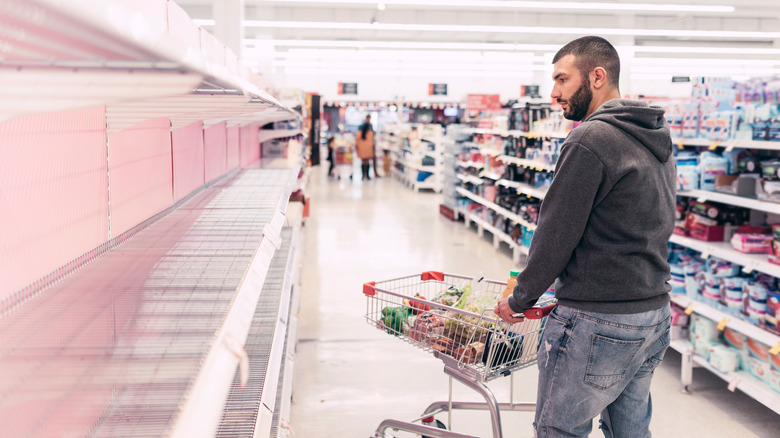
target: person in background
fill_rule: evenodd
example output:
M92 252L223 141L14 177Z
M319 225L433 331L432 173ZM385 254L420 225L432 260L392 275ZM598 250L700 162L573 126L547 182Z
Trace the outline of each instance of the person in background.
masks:
M618 85L620 62L615 48L603 38L589 35L566 44L554 57L553 88L551 95L561 106L567 119L584 122L570 132L562 147L553 180L543 202L525 269L519 275L512 295L498 302L495 312L507 322L519 321L513 315L531 307L554 281L558 305L548 319L538 358L539 380L534 426L537 437L587 437L592 430L592 419L600 415L600 427L606 437L648 438L652 409L650 386L654 370L661 362L670 341L670 273L667 244L674 227L676 167L669 130L662 108L639 101L621 99Z
M327 141L328 154L327 158L330 164L329 163L328 177L333 176L333 172L335 165L335 137L329 137Z
M358 156L362 161L361 165L363 178L365 180L370 180L369 172L370 168L370 163L373 158L375 162L375 155L374 132L371 123L371 119L370 115L366 115L364 123L359 127L355 141L356 152ZM376 167L375 169L375 176L376 174Z

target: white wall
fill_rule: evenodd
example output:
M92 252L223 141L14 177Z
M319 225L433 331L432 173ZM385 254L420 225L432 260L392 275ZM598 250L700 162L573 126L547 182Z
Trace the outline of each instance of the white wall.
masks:
M499 94L502 101L519 98L521 85L539 85L542 98L548 98L552 88L551 67L549 71L537 72L525 77L477 77L439 76L432 77L420 76L406 76L346 74L318 74L315 70L308 74L285 74L283 69L278 70L273 80L278 88L299 88L309 92L317 92L327 101L391 101L396 100L438 102L465 102L467 94ZM665 97L690 97L691 83L672 83L669 78L639 76L633 79L627 78L622 83L620 92L624 95L639 95ZM357 82L359 95L355 96L338 95L338 82ZM448 83L448 96L428 96L428 83Z
M499 94L502 100L518 98L521 85L540 85L545 92L543 77L548 79L550 74L532 74L522 77L463 77L442 75L432 76L407 76L344 74L318 74L315 70L308 74L284 74L283 70L272 79L279 88L299 88L312 92L317 92L327 101L337 100L346 101L390 101L398 99L409 101L448 102L465 102L467 94ZM358 96L338 95L338 82L356 82L358 86ZM448 83L448 96L428 96L429 83ZM547 96L551 87L551 80L547 79L550 84L543 97Z

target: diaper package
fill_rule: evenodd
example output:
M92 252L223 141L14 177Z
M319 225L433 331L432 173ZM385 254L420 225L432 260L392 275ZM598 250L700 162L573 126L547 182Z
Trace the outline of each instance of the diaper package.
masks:
M736 351L724 345L715 345L710 348L709 361L715 368L724 373L728 373L736 371L738 369L739 361Z
M770 364L769 359L769 347L748 337L746 342L748 355L749 370L752 375L763 381L770 382L769 373Z

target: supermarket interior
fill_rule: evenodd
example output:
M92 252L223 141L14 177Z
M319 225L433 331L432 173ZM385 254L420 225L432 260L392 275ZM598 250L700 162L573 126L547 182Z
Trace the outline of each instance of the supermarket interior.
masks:
M780 437L780 3L776 0L551 1L457 0L6 0L0 3L0 407L1 437L481 437L602 436L598 409L583 434L547 435L536 409L540 369L574 351L550 347L550 336L578 283L592 284L574 274L589 262L583 248L597 248L593 234L611 207L668 218L668 234L651 238L653 223L614 219L610 240L632 240L616 230L633 227L636 251L614 252L612 260L649 260L653 238L663 252L655 297L671 303L667 350L651 374L649 428L655 437ZM611 111L618 104L654 109L673 157L666 207L655 181L605 177L571 249L551 224L580 214L561 207L565 188L589 193L587 177L578 188L571 178L608 147L596 141L582 154L593 112ZM560 81L563 66L583 52L555 57L567 43L590 34L606 39L619 57L619 77L614 83L598 81L616 72L600 64L573 75L571 90ZM546 253L560 253L568 248L556 281L519 323L507 323L492 310L524 293ZM611 305L635 305L643 277L630 280ZM624 100L586 108L599 98L603 82ZM593 331L590 358L599 355L597 340L642 345ZM579 309L581 318L624 312L589 310L604 302L594 299ZM613 359L616 374L595 377L624 379L630 367ZM579 392L562 384L554 389L582 405ZM650 204L625 195L628 185L647 193ZM637 426L615 438L651 436ZM625 150L645 140L622 133ZM616 266L588 267L594 272L616 271ZM583 117L571 115L584 98Z

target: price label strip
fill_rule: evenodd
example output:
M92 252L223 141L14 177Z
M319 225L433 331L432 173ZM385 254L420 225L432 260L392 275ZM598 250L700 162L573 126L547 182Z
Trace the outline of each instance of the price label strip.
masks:
M691 315L694 311L695 303L691 303L684 311L685 314L687 315Z
M677 144L678 149L680 150L684 150L684 141L682 140L680 140Z
M712 151L719 147L720 145L720 144L717 140L710 145L708 149L711 151Z
M775 345L769 350L769 352L771 355L775 355L780 354L780 343L779 343Z
M741 378L737 376L734 376L730 381L727 388L730 392L735 392L735 391L737 387L741 382Z
M728 318L724 318L717 324L717 328L719 331L723 331L729 321Z

